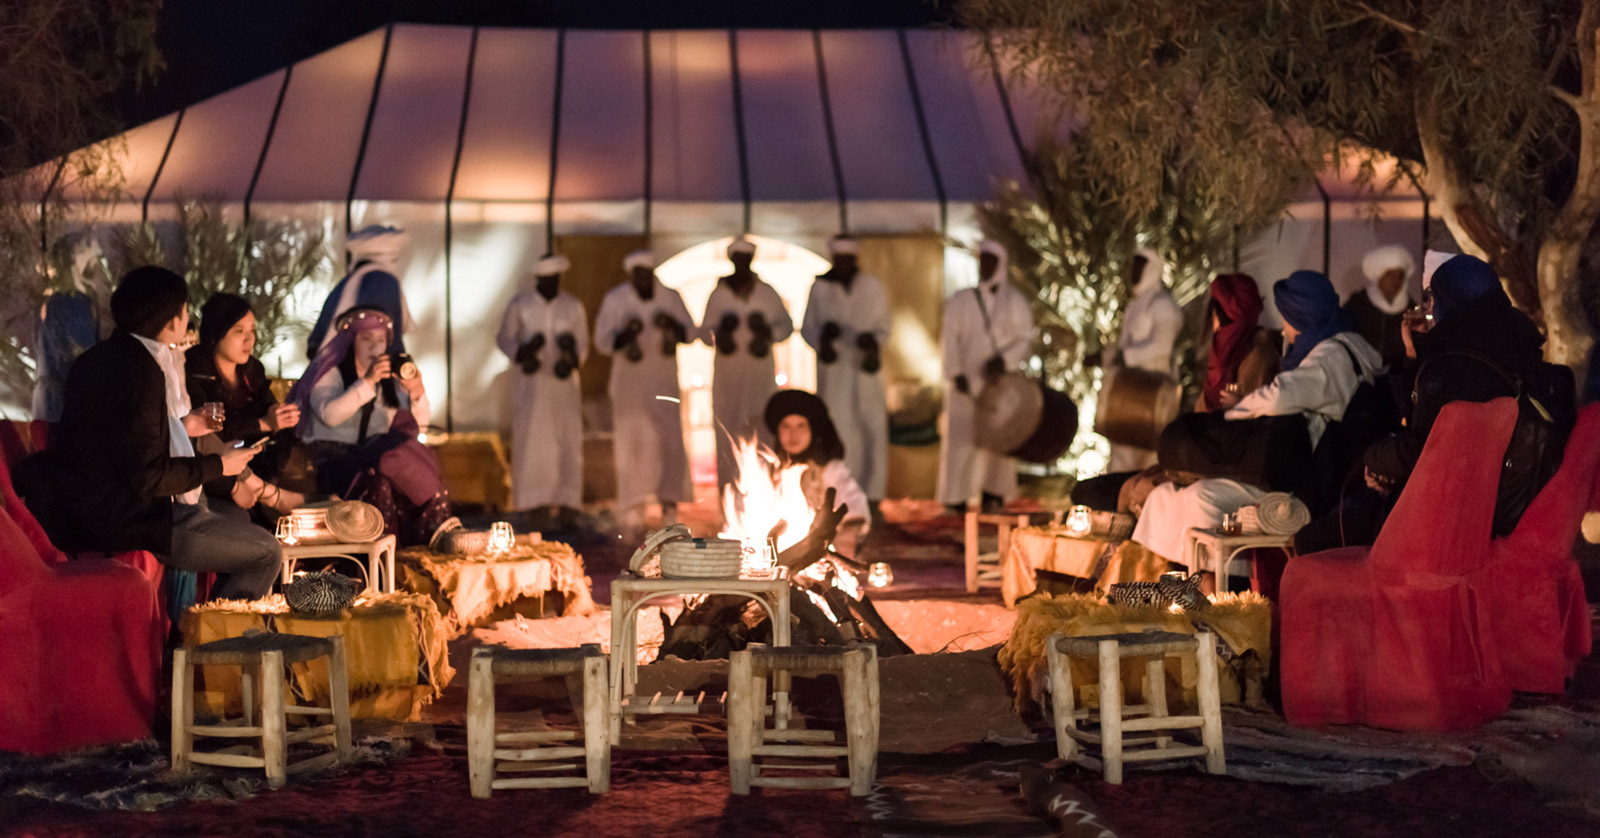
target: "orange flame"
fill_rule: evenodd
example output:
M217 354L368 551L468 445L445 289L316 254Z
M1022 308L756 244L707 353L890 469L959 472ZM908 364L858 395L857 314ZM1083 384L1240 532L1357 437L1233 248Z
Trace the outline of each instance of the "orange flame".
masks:
M720 537L740 540L744 546L746 569L769 569L776 560L775 553L801 541L808 532L815 514L807 501L801 486L805 465L781 467L777 456L753 439L735 439L732 444L738 475L724 490L722 505L725 524ZM769 547L769 538L776 543Z

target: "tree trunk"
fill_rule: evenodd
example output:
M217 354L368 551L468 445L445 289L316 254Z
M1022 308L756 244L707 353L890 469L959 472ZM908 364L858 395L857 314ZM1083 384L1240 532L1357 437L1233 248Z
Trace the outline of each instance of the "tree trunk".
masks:
M1547 312L1546 359L1581 367L1585 360L1592 335L1600 329L1593 306L1600 298L1600 277L1582 275L1579 260L1600 215L1600 92L1594 76L1596 59L1600 54L1600 10L1594 0L1588 0L1584 6L1575 40L1582 69L1579 93L1575 96L1560 95L1573 110L1580 128L1573 190L1547 230L1538 255L1538 284Z

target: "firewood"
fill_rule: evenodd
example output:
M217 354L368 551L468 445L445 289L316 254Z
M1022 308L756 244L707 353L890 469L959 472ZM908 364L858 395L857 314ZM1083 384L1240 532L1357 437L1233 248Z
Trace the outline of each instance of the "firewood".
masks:
M869 639L877 646L880 657L910 654L914 652L883 619L867 595L863 594L860 600L851 601L849 606L856 620L867 627Z
M806 592L797 586L790 593L790 611L799 621L800 637L804 639L802 645L843 645L845 641L837 625L819 608L810 599Z

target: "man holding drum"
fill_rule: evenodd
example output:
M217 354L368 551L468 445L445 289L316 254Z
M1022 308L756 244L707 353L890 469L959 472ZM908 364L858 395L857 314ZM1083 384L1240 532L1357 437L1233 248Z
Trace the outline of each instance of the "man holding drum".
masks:
M1126 279L1132 295L1127 304L1117 345L1106 360L1106 384L1110 385L1119 368L1130 368L1171 376L1173 372L1173 349L1183 325L1183 313L1165 284L1166 265L1159 255L1149 249L1140 249L1133 258ZM1153 450L1114 442L1111 446L1107 473L1137 471L1156 464L1156 454ZM1102 400L1114 400L1117 396L1114 386L1104 386L1100 396ZM1108 416L1110 404L1101 404L1100 416ZM1100 359L1091 356L1085 363L1093 364Z
M1008 281L1007 254L1002 244L987 240L980 245L978 287L955 292L946 302L941 338L943 366L947 384L942 432L943 445L938 481L938 499L948 506L963 510L970 499L981 492L984 506L997 506L1016 495L1017 483L1015 460L975 445L975 408L984 389L1010 371L1017 370L1031 352L1034 324L1027 298Z

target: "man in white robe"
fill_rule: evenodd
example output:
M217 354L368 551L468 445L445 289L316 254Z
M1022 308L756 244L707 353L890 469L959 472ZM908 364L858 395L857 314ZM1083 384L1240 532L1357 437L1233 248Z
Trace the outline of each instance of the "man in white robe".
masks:
M1108 371L1118 366L1131 367L1170 375L1174 373L1173 350L1183 325L1183 313L1165 284L1166 264L1159 255L1149 249L1141 249L1136 254L1126 278L1131 291L1117 345L1106 360ZM1110 447L1108 472L1138 471L1156 464L1156 451L1113 443Z
M580 507L583 489L581 392L578 369L587 355L589 340L585 310L579 299L559 288L560 276L570 265L566 257L557 255L542 258L535 269L536 287L519 292L508 305L497 338L498 348L514 361L514 404L512 446L513 507L517 509L556 507L575 511Z
M793 322L777 292L750 270L756 247L742 235L734 240L727 250L734 272L721 278L710 295L701 323L701 339L716 348L712 390L719 491L738 475L731 442L736 438L757 438L770 447L774 443L762 422L766 402L776 390L773 346L793 334Z
M648 250L630 253L623 262L630 279L610 290L603 299L595 324L595 350L613 358L608 388L612 407L618 514L624 529L636 530L644 524L644 506L653 499L661 503L663 527L677 522L677 504L694 500L681 420L677 359L677 346L690 340L697 329L678 292L663 285L654 275L655 259Z
M972 497L981 493L984 504L994 507L1015 497L1017 489L1016 460L978 447L974 444L974 417L976 402L984 387L1023 364L1031 352L1035 324L1026 296L1009 282L1007 252L998 242L986 241L980 245L978 287L955 292L946 302L941 337L943 368L947 383L942 428L943 447L938 478L938 499L947 506L964 508Z
M817 393L827 408L844 448L844 463L874 505L883 499L887 487L888 423L885 389L881 374L883 345L887 342L890 324L887 296L883 284L876 277L860 273L857 263L858 246L854 239L839 237L830 242L831 268L812 285L800 334L817 353Z

